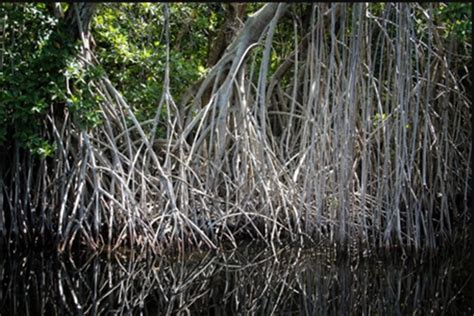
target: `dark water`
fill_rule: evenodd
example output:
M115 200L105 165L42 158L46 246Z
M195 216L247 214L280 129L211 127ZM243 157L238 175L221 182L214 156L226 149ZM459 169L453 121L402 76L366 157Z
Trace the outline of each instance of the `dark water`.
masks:
M289 248L277 250L275 256L271 250L260 250L252 245L237 250L217 253L195 252L183 258L161 257L136 259L124 258L107 258L103 256L80 256L76 258L60 258L43 253L0 257L0 315L7 315L362 315L473 315L468 307L467 290L470 280L470 266L464 256L447 256L424 262L393 260L381 262L372 258L360 259L339 259L332 255L320 251Z

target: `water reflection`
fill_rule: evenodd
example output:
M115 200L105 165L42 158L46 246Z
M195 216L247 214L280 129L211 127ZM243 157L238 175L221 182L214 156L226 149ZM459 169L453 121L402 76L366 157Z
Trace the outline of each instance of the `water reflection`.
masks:
M274 257L271 250L258 250L251 245L233 252L209 253L194 253L184 258L149 258L133 260L114 258L110 260L98 256L61 259L43 253L0 259L0 313L7 315L167 315L173 314L206 315L442 315L467 315L466 299L463 290L469 279L462 260L453 258L420 264L387 262L378 262L374 260L340 260L329 254L299 249L279 249Z

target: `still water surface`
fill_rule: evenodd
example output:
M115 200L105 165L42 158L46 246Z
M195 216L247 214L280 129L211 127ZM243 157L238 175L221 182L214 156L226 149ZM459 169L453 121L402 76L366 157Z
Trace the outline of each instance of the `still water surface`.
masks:
M472 314L467 306L466 291L470 277L466 258L451 256L423 262L392 260L382 262L372 258L358 259L341 259L322 251L304 249L284 248L276 251L276 256L270 249L262 250L253 244L234 251L216 252L197 252L181 257L147 257L142 259L114 258L103 256L86 256L59 258L50 254L40 253L0 256L0 315L7 315L468 315Z

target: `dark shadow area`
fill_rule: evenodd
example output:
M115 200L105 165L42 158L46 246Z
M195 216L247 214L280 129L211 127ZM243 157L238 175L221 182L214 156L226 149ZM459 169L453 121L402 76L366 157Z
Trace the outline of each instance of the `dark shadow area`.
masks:
M467 293L471 275L467 254L440 256L427 261L401 260L378 260L374 258L338 258L332 253L319 249L280 248L274 253L270 249L262 250L252 244L237 250L213 253L207 252L195 252L185 256L152 258L145 256L139 259L93 256L82 256L61 258L42 252L8 256L0 258L0 315L173 315L177 314L206 315L364 315L468 315L473 312L467 305L471 294Z

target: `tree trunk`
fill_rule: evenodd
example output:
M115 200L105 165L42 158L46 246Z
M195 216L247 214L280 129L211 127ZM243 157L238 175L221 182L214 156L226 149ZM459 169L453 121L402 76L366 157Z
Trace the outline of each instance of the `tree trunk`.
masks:
M80 3L71 3L67 10L65 14L64 21L65 25L69 31L74 41L75 40L83 38L87 39L90 35L90 27L92 18L95 12L97 7L97 3L82 2Z
M248 53L252 45L258 42L265 30L278 12L281 17L289 4L269 3L253 14L247 19L243 27L234 38L234 40L225 48L223 53L219 53L221 56L207 76L204 80L200 80L197 85L190 88L184 95L181 108L185 108L190 99L194 96L194 104L199 107L209 101L207 95L212 95L212 88L214 85L214 79L226 78L229 73L231 74L236 71L242 60ZM208 60L208 63L213 62L213 60ZM280 6L280 12L278 9Z
M214 66L219 60L222 56L225 50L234 38L243 25L243 20L246 9L247 3L230 3L228 12L225 18L225 22L220 29L216 37L210 46L208 56L207 62L207 66L210 67Z
M65 14L64 23L65 27L68 31L73 41L80 40L82 41L82 50L80 54L85 60L89 61L91 60L90 47L91 38L90 31L91 21L95 12L96 12L97 5L94 3L80 2L82 3L71 3Z

